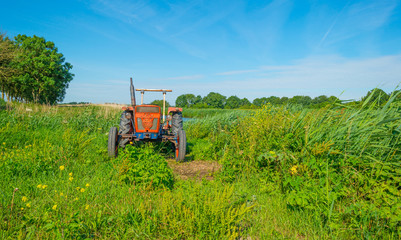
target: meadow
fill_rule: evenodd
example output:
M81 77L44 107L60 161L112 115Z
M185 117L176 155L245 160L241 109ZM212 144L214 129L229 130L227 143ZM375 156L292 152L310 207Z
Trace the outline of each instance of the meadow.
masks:
M400 155L401 106L394 96L382 106L366 102L358 106L332 105L319 109L305 109L295 106L279 106L265 105L262 109L244 110L184 109L184 117L195 117L184 123L188 141L188 159L218 162L222 167L212 180L198 179L183 180L174 174L166 160L174 157L169 146L162 144L145 144L135 147L128 146L116 159L107 158L107 134L110 126L118 126L120 111L113 108L96 106L80 107L56 107L15 103L0 111L0 239L33 238L160 239L318 239L396 239L400 237L401 227Z

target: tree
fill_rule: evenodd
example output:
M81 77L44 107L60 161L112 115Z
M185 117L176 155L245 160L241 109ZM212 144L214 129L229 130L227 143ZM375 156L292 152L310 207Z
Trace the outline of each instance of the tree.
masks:
M17 73L16 69L12 67L12 64L14 60L17 53L17 50L13 43L4 33L0 33L0 90L2 94L1 98L4 100L5 96L5 93L10 91L11 85L11 80ZM10 98L9 94L7 98Z
M251 103L247 98L243 98L242 100L241 98L240 106L250 106L251 104Z
M391 96L396 96L395 99L395 101L400 101L401 99L401 90L394 90L391 94Z
M367 101L370 103L376 102L378 105L382 105L383 104L389 100L389 95L381 89L377 88L373 88L375 89L370 90L365 97L362 98L362 103L366 101Z
M328 99L328 102L331 103L335 103L340 101L339 98L338 98L334 96L330 96Z
M73 78L73 74L69 72L72 68L71 64L65 61L63 54L59 53L53 42L44 40L44 38L35 36L31 37L24 35L18 35L15 39L15 45L19 48L20 52L17 54L14 66L19 72L19 74L13 78L14 85L20 87L13 89L13 94L21 99L25 99L27 101L31 101L39 103L46 103L53 104L64 99L65 93L69 83Z
M253 103L254 105L259 107L267 103L268 101L266 97L261 97L263 98L257 98L253 100Z
M175 102L175 105L178 107L187 107L187 103L186 94L185 94L178 96Z
M299 96L295 96L289 99L289 102L293 104L300 104L304 106L306 106L310 105L312 101L311 97L307 96L301 96L297 95Z
M280 98L275 96L270 96L272 97L267 98L267 102L268 102L275 105L280 104Z
M312 100L312 104L319 104L323 103L328 102L328 97L324 95L319 95L321 96L316 97Z
M176 102L175 101L177 107L191 107L192 105L197 103L198 99L200 96L196 97L192 94L184 94L177 97Z
M218 93L212 92L211 92L206 96L204 97L203 102L210 106L214 108L224 108L225 103L226 101L226 97Z
M283 97L280 99L280 103L283 104L288 104L289 100L289 98L287 97Z
M162 108L163 108L163 100L155 100L151 102L151 105L156 105ZM167 100L165 103L166 108L171 106L170 105Z
M202 98L200 95L197 95L194 101L194 105L197 104L201 103L203 99Z
M238 108L241 106L241 99L236 96L230 96L226 101L225 108L229 109L233 109Z

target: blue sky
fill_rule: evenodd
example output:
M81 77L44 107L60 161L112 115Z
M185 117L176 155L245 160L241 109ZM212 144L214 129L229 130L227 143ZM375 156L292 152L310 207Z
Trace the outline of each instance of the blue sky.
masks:
M2 1L2 10L0 16L0 31L12 37L18 34L37 35L55 43L59 50L72 65L75 77L66 93L65 102L76 101L129 103L129 78L133 77L136 88L170 88L174 92L167 95L167 100L172 104L180 94L191 93L204 96L212 91L228 96L234 95L251 100L257 97L307 95L314 97L322 94L339 96L343 99L360 99L370 88L379 87L390 93L401 81L401 10L400 1L312 1L245 1L237 0L223 1L130 1L126 0L54 1ZM161 94L145 94L145 102L161 98Z

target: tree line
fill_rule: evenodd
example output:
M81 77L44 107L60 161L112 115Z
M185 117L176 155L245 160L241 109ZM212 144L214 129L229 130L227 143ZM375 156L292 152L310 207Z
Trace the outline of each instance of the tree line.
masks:
M233 109L251 109L258 108L268 103L275 105L295 104L310 108L320 108L332 103L340 102L339 98L332 96L321 95L314 98L307 96L303 96L299 95L291 97L280 97L274 96L257 98L252 101L252 103L246 98L241 98L234 96L227 97L221 94L215 92L211 92L203 98L200 95L196 96L193 94L183 94L178 96L175 103L177 107L198 108L210 108ZM396 99L401 100L400 90L396 90L389 94L378 88L370 90L360 101L352 101L351 104L358 104L362 103L366 100L370 102L375 102L379 105L381 105L388 101L391 95L395 95Z
M177 107L200 108L242 109L251 109L258 108L268 103L276 105L289 104L300 104L304 106L316 107L320 107L326 104L340 100L338 98L333 96L329 97L322 95L313 99L308 96L295 96L291 98L285 97L278 97L274 96L258 98L254 99L251 103L247 98L241 98L234 96L227 97L221 94L215 92L211 92L203 98L200 95L196 96L193 94L185 94L178 96L175 103Z
M0 84L1 98L10 101L33 102L37 103L54 104L63 100L68 86L74 75L70 71L73 67L70 63L66 62L63 54L58 52L58 49L52 41L46 41L43 37L33 36L19 35L11 39L3 33L0 33Z

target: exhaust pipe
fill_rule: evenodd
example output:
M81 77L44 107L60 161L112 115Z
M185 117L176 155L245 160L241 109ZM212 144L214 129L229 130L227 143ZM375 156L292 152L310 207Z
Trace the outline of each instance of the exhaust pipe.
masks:
M130 78L130 88L131 98L131 102L132 106L136 106L135 91L132 78Z

